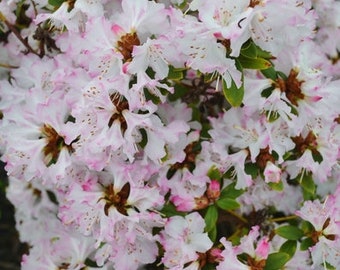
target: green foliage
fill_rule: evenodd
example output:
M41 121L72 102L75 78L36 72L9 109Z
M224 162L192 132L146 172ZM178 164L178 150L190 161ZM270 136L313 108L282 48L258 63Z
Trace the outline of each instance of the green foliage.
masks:
M159 211L167 217L178 216L185 216L186 214L185 212L181 212L177 211L176 207L171 203L169 202L165 204L164 205L161 211Z
M277 77L278 79L277 73L273 66L270 67L266 69L262 69L261 72L265 77L274 80L272 81L276 81Z
M296 251L297 247L297 241L291 240L290 240L286 241L286 242L281 245L283 246L281 246L279 251L285 253L287 253L290 257L291 258L293 257Z
M236 184L235 182L233 183L232 183L227 186L222 190L220 195L220 199L228 198L232 199L236 199L237 198L245 192L244 190L238 189L235 188Z
M309 237L304 239L303 239L300 244L300 250L304 251L307 250L315 244L313 240L311 240L313 239Z
M218 210L215 205L210 205L207 209L207 210L204 217L205 223L206 225L205 230L208 232L213 231L211 230L216 229L216 224L218 217Z
M287 226L283 226L276 229L275 232L278 235L286 239L291 240L298 240L304 236L304 232L302 230L295 226L289 225L285 225Z
M169 68L169 73L168 71L167 79L177 81L182 80L184 77L184 73L186 69L182 68L174 68L174 67L170 65Z
M281 181L277 183L269 182L268 185L270 188L276 191L282 191L284 189L284 185L283 185L282 181Z
M220 181L222 176L220 171L219 170L219 169L214 166L212 166L209 170L207 174L208 176L211 180L215 180Z
M280 270L290 259L290 255L284 252L277 252L275 253L269 254L269 255L266 261L266 266L265 264L264 270Z
M272 66L271 62L267 59L271 59L272 57L270 53L263 50L255 44L252 40L248 40L242 47L240 53L240 55L237 59L242 68L247 69L266 70Z
M48 4L49 4L55 8L59 8L65 0L48 0Z
M315 196L316 190L316 186L313 179L311 174L309 173L303 173L303 174L298 176L299 182L303 192L303 196L305 200L313 200Z
M220 199L216 201L217 206L221 208L222 209L227 211L234 210L240 207L240 205L236 200L228 198L220 198Z
M244 56L240 55L238 58L238 60L241 65L244 69L252 69L261 70L265 70L271 67L271 65L270 61L267 60L262 58L251 58Z
M234 80L232 80L231 85L228 89L226 82L223 79L222 86L223 93L226 99L230 104L231 106L236 107L240 106L242 103L242 102L244 95L244 85L242 82L242 85L238 88L235 83Z
M253 179L257 177L259 173L259 169L257 165L254 163L246 163L245 166L245 172L249 175L251 175Z

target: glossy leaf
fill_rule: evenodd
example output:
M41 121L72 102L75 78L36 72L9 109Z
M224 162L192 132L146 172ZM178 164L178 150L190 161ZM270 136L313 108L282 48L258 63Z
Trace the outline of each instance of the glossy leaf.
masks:
M312 238L308 237L308 238L303 239L300 244L300 250L305 251L303 250L307 250L314 245L315 245L314 240L313 242Z
M251 41L248 41L243 45L241 49L240 54L246 57L253 58L257 58L257 48L255 44Z
M230 104L231 106L235 107L239 107L242 103L244 95L244 85L243 82L241 86L239 89L236 85L234 81L235 80L232 80L230 88L228 88L226 83L223 79L222 85L223 93L226 99Z
M240 204L236 201L234 199L228 198L223 198L216 201L217 206L224 210L234 210L240 207Z
M218 181L220 180L222 176L220 171L219 170L219 169L214 166L212 166L209 170L207 174L208 177L212 180L218 180Z
M284 238L290 240L298 240L304 236L304 232L302 230L295 226L290 225L286 225L278 228L275 231L275 233Z
M316 190L316 186L314 182L311 174L304 174L301 180L300 184L303 189L307 192L313 195L314 195Z
M216 223L218 218L218 211L215 205L210 205L207 209L207 211L204 217L205 222L206 224L206 228L205 228L207 232L211 231L216 227Z
M274 81L276 80L278 76L277 77L277 73L273 67L272 66L266 69L261 70L261 72L265 77L273 80Z
M169 66L169 71L167 77L167 79L172 80L179 80L183 79L184 75L184 70L186 69L180 68L174 68L173 66Z
M233 199L235 199L244 193L244 190L238 189L235 188L236 184L237 183L232 183L230 184L222 190L220 195L220 199L228 198Z
M297 241L293 240L290 240L286 241L286 242L281 245L283 246L281 246L279 251L282 252L286 253L290 255L290 257L293 257L296 251L297 247Z
M282 268L290 259L290 255L286 253L282 252L279 252L270 254L269 255L266 261L266 266L265 264L264 270L278 270Z
M244 69L249 69L264 70L269 68L272 66L271 62L263 58L250 58L242 55L238 57L238 60L241 65Z

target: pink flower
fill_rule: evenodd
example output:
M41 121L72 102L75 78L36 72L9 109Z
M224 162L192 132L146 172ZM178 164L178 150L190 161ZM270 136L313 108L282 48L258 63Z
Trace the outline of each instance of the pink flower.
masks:
M268 161L266 166L264 172L265 181L268 183L271 182L275 183L279 183L281 180L281 169L272 163L273 162Z
M223 245L224 246L224 250L222 251L221 255L223 259L218 265L216 268L218 270L249 270L248 266L240 262L237 258L238 252L237 253L237 248L232 246L231 242L227 241L224 237L220 241Z
M164 247L165 251L162 261L165 266L171 269L179 269L175 267L184 267L184 264L198 260L198 256L197 252L204 253L212 246L212 243L207 234L208 233L203 233L205 225L203 218L196 212L193 213L189 214L184 217L177 216L171 217L165 225L164 231L161 234L161 243Z

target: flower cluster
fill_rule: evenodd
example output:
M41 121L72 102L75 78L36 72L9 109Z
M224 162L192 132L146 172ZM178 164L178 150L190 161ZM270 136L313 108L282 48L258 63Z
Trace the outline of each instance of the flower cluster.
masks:
M152 0L1 0L0 8L0 151L9 179L7 195L16 208L16 219L21 241L27 243L30 252L22 257L22 270L39 269L77 270L94 269L156 269L217 270L340 269L340 257L340 2L336 0Z

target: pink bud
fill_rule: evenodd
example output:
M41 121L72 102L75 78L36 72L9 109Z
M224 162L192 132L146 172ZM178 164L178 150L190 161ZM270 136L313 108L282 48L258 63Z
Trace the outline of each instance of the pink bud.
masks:
M206 192L208 199L214 201L219 198L220 194L220 183L216 180L212 180L210 183L208 188Z

